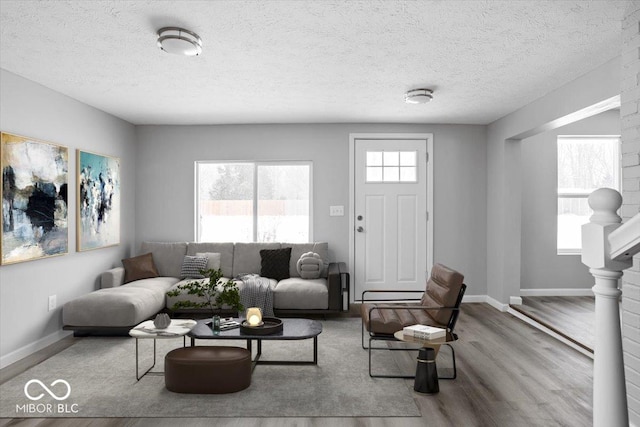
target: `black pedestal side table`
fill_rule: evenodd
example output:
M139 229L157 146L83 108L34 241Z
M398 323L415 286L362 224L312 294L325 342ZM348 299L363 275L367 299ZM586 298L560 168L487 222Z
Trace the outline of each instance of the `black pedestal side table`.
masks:
M430 340L417 338L412 336L405 335L401 329L393 335L397 340L412 343L417 343L422 345L417 358L417 363L414 384L414 391L425 394L434 394L439 392L439 381L436 363L436 356L441 345L448 345L448 343L457 340L457 335L448 333L442 337ZM455 379L455 374L453 377L443 379ZM454 362L454 373L455 371L455 360Z

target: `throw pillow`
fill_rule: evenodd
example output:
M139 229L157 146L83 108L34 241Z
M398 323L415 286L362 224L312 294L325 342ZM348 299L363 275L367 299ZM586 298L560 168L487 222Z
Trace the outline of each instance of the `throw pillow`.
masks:
M221 263L221 254L219 253L213 253L207 252L205 253L196 253L197 258L198 257L204 257L208 258L207 266L206 269L209 269L216 270L220 269Z
M158 277L159 275L153 259L152 253L149 253L126 259L122 259L122 263L125 270L125 274L124 283L128 283L137 280L149 278Z
M308 252L302 254L296 265L299 276L304 279L318 279L320 276L324 266L323 261L319 254L312 252Z
M261 276L274 279L279 281L290 277L289 267L291 255L291 247L287 248L268 250L269 249L260 250L261 262Z
M182 266L180 278L184 279L188 278L201 279L205 277L200 273L200 270L205 270L207 266L208 261L208 257L188 256L188 255L184 257Z

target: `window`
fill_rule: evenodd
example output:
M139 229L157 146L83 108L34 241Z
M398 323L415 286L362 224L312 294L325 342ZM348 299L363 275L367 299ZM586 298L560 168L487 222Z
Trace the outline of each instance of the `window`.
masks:
M620 138L616 136L559 136L557 143L558 163L557 202L557 248L558 254L581 254L581 226L588 222L592 212L587 203L587 199L591 192L602 187L607 187L619 190L620 186Z
M196 162L196 240L202 242L206 241L215 242L309 242L311 238L312 162Z
M366 156L366 182L371 183L410 182L417 183L417 163L416 161L417 151L367 151Z

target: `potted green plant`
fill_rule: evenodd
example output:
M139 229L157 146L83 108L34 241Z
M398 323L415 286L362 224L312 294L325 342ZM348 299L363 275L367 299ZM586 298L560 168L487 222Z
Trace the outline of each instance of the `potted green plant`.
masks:
M219 311L224 307L241 312L244 308L240 301L239 290L235 281L232 279L226 282L222 282L223 275L221 269L208 269L199 271L205 278L191 281L180 285L173 290L167 292L167 296L176 297L183 293L200 297L201 301L198 302L185 300L179 301L174 304L172 309L191 308L207 308L211 311L212 317L212 328L219 329L220 321Z

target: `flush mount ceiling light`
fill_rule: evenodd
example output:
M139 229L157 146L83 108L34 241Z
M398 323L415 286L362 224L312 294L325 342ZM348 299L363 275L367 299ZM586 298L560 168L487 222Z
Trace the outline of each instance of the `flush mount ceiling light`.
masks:
M429 89L425 89L421 88L422 89L414 89L407 92L406 93L404 98L406 103L413 104L424 104L430 102L433 98L433 91Z
M202 50L202 42L200 38L196 33L177 27L165 27L158 30L158 37L157 44L160 49L168 53L189 56L196 56L200 54Z

